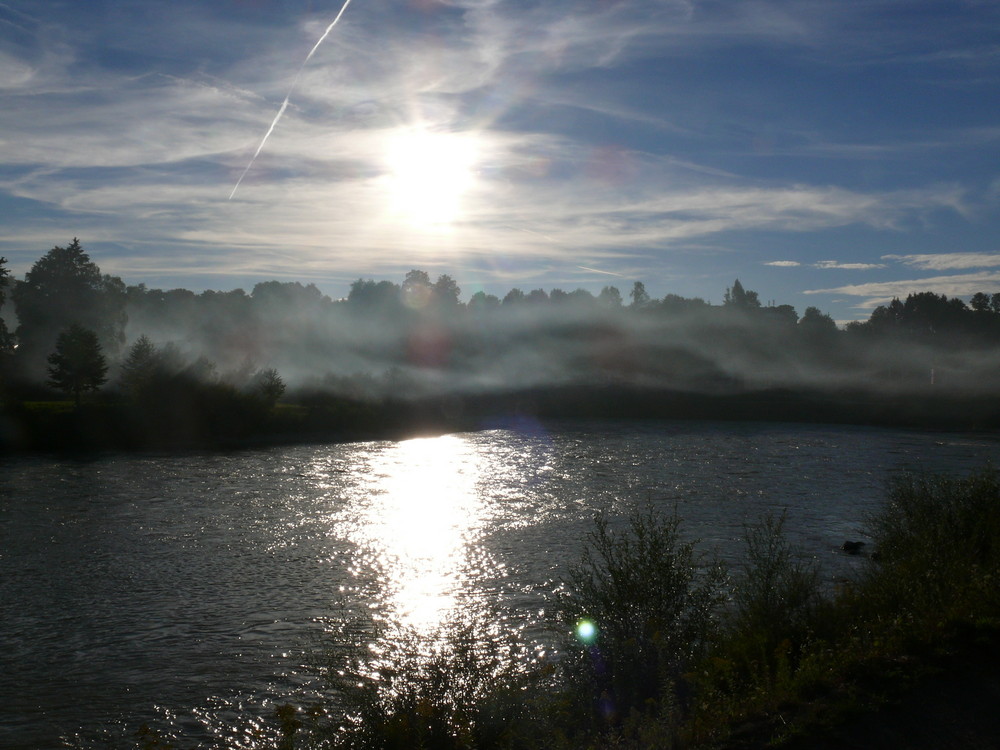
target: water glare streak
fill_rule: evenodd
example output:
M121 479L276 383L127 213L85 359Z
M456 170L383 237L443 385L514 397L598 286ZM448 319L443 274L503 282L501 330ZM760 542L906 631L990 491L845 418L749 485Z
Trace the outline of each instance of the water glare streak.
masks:
M371 551L385 577L387 614L399 624L419 630L432 630L459 604L458 599L474 542L480 532L483 503L476 490L480 475L479 456L471 444L458 435L402 441L390 447L372 467L372 492L356 544Z

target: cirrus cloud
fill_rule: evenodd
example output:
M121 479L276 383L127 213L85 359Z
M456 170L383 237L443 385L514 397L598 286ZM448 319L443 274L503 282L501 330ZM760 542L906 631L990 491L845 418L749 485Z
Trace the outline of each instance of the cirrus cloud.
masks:
M1000 288L1000 272L983 272L971 274L887 281L848 285L832 288L807 290L802 293L807 295L832 294L865 298L854 307L861 309L869 309L882 304L886 304L894 298L902 298L912 294L927 292L954 297L967 297L979 292L989 292Z
M1000 267L1000 253L980 253L962 252L956 253L924 254L898 255L891 254L880 256L884 259L895 260L908 266L922 270L960 270L976 268L985 268Z

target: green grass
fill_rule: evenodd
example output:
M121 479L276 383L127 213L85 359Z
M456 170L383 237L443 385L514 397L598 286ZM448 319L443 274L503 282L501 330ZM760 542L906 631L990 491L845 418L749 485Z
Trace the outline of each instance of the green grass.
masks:
M75 402L71 400L58 400L56 401L29 401L23 402L23 407L25 411L35 414L61 414L73 412L76 410Z

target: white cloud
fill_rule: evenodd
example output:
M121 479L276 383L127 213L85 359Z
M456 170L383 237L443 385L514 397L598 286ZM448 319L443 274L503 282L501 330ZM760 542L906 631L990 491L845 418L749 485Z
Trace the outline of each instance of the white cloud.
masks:
M868 270L886 268L885 264L859 263L846 263L830 260L824 260L813 263L813 267L820 269L855 270Z
M18 89L23 87L33 79L35 74L34 68L26 62L0 51L0 88L7 89Z
M950 253L928 254L892 255L883 255L882 259L896 260L908 266L922 270L962 270L966 269L1000 267L1000 252L996 253Z
M807 290L802 293L809 295L822 294L835 294L866 298L855 307L861 308L869 308L886 303L894 298L904 298L910 294L930 292L951 297L967 297L978 292L990 293L1000 286L1000 272L984 272L974 274L932 277L921 279L909 279L849 285L832 288Z
M712 117L711 91L690 97L690 109L649 106L643 97L615 96L617 89L643 91L641 80L608 78L604 88L594 89L578 73L659 56L678 60L733 41L811 51L825 64L840 54L832 43L836 29L859 14L833 1L748 3L736 8L669 1L626 3L506 3L470 0L425 15L426 23L399 23L380 6L356 2L304 70L282 120L232 203L225 200L273 118L305 55L332 18L316 12L265 25L268 10L220 12L200 3L150 4L151 22L132 28L123 14L78 30L52 12L36 43L0 53L0 78L19 84L15 106L0 108L0 164L17 167L0 174L0 192L51 208L59 223L88 242L117 242L139 249L114 261L120 273L173 267L191 273L372 273L407 262L487 264L502 257L621 270L621 259L667 255L682 245L740 246L734 232L809 232L860 226L882 231L904 231L929 223L940 211L966 211L965 188L921 177L911 189L850 189L810 171L804 180L750 179L744 165L694 147L671 149L672 139L703 144L716 136L698 128ZM472 133L481 140L477 184L465 199L465 220L441 231L419 231L386 215L383 183L385 136L397 127L420 122L438 132ZM5 229L5 237L44 236L53 220L21 218ZM151 60L148 70L106 69L88 55L91 48L105 49L104 59ZM969 265L928 265L935 256L891 256L915 268L1000 267L1000 260ZM868 270L882 264L820 261L818 269ZM139 239L152 246L180 248L151 259L142 257ZM632 128L657 137L635 147L624 133ZM812 266L812 256L800 261L766 261L772 267ZM602 131L592 134L574 121L601 119ZM836 137L823 130L812 143L837 143ZM984 127L983 140L997 137Z
M748 187L694 173L669 159L629 151L617 155L623 164L608 172L591 168L592 149L569 139L534 135L478 134L480 157L475 184L462 199L464 214L450 227L418 229L387 212L384 143L394 130L364 128L337 134L324 133L322 126L292 117L255 164L233 202L226 200L246 157L228 153L224 171L181 164L105 169L94 178L85 170L76 170L71 177L59 169L42 169L0 186L11 194L52 205L81 219L95 218L91 241L129 242L139 237L151 242L191 244L217 250L202 257L202 273L231 268L244 261L241 248L254 248L255 262L244 271L278 273L288 268L287 249L295 248L301 272L349 268L371 274L412 257L483 263L500 253L506 258L533 258L598 267L641 254L667 251L678 244L737 231L806 231L860 224L886 230L953 200L935 189L866 194L831 187ZM196 139L181 152L195 158L198 144ZM210 88L204 96L211 103L220 95ZM616 174L623 169L629 177L624 184ZM775 261L770 264L791 265L796 261Z
M775 267L798 267L802 265L800 262L787 260L781 260L775 261L765 262L763 265Z

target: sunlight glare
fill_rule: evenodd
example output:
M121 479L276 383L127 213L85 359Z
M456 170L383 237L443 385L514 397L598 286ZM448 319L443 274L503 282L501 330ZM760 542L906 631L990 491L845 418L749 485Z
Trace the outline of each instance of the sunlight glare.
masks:
M382 501L372 504L370 539L378 547L393 590L390 596L397 620L418 629L430 629L439 624L446 611L455 607L461 572L466 562L467 546L478 529L481 504L476 492L478 476L477 454L467 442L455 435L403 441L393 446L374 469L381 478L377 489Z
M469 134L431 132L423 129L406 129L393 135L387 148L386 158L389 207L391 214L419 228L444 228L461 218L462 199L474 183L474 170L477 153L473 136Z

